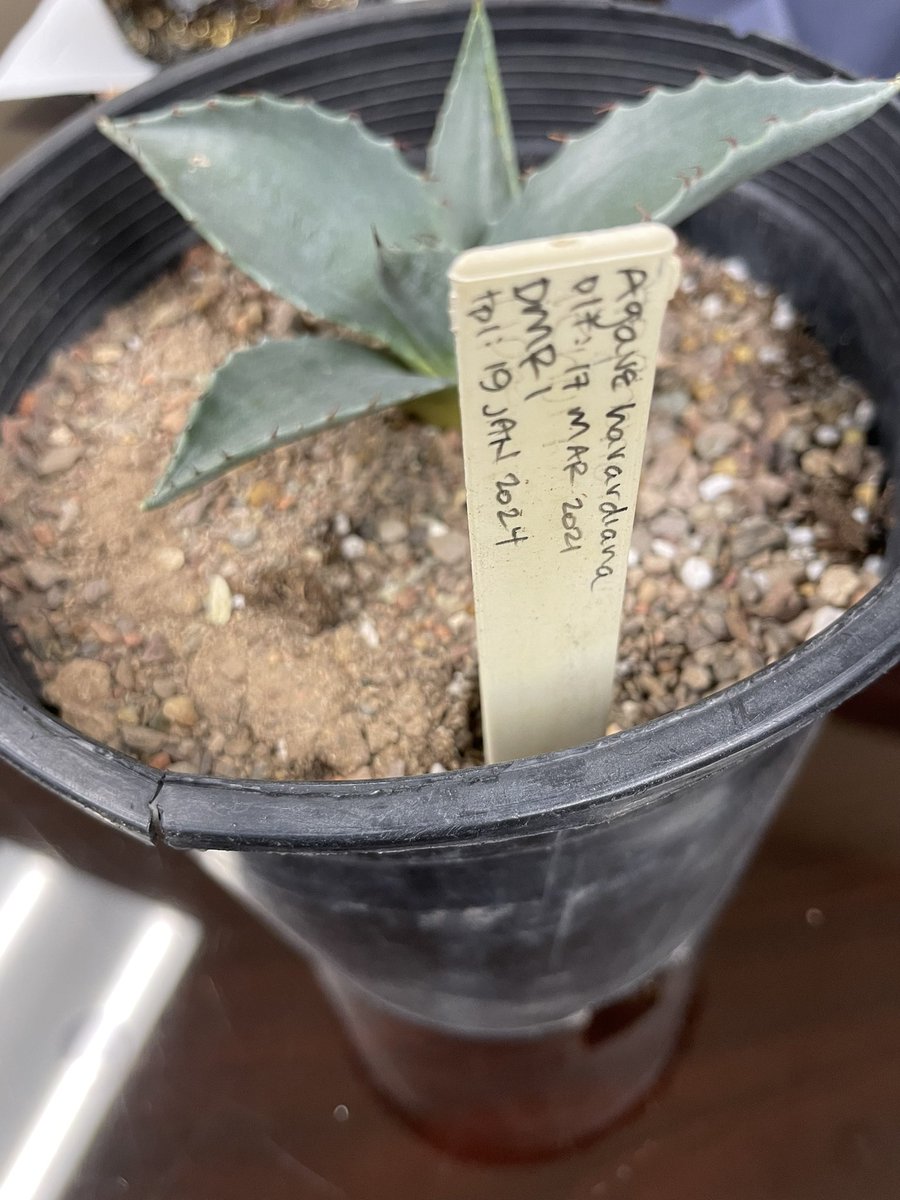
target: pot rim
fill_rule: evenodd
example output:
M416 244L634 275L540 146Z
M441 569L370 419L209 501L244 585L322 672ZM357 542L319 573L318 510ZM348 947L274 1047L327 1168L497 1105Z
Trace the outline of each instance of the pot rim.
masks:
M672 797L675 791L725 769L814 721L900 659L900 568L895 567L875 589L823 632L777 662L710 697L634 729L580 747L516 761L427 776L344 782L285 782L215 779L157 771L78 734L4 683L0 683L0 754L26 775L129 832L180 847L260 850L379 851L496 840L608 822ZM123 96L75 116L0 175L0 206L35 174L92 132L98 115L142 111L170 91L193 86L218 69L239 61L247 71L279 49L328 39L332 32L395 23L420 25L449 12L462 30L469 0L428 1L324 15L311 22L277 28L230 47L176 64ZM625 14L691 38L712 33L729 44L788 55L794 65L819 76L835 72L820 60L760 36L739 39L721 26L630 5L599 4L593 0L493 0L499 34L505 12L550 9L555 17L596 9Z

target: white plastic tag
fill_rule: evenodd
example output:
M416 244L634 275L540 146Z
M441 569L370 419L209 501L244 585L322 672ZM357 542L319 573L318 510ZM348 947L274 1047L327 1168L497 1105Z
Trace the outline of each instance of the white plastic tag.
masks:
M675 236L667 226L646 223L594 233L476 249L462 254L451 267L451 311L457 346L486 758L496 762L584 744L604 735L612 693L628 555L662 320L679 275Z

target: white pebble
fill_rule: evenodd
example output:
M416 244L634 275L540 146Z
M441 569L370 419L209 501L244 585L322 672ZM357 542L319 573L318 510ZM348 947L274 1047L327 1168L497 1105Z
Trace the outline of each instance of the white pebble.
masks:
M232 605L235 610L244 610L246 607L246 597L240 593L235 593L232 597Z
M375 649L380 646L380 638L377 630L373 622L369 618L364 618L359 621L358 631L363 640L370 648Z
M854 418L856 425L860 428L865 430L869 429L874 422L876 411L875 403L870 398L863 398L857 405L854 411Z
M629 548L628 557L628 565L631 567L635 567L640 564L641 558L640 552L633 546Z
M713 502L733 490L735 482L733 477L725 474L714 473L701 480L698 485L698 491L701 499L707 502Z
M881 579L884 575L885 571L885 561L883 557L879 555L870 555L863 561L863 570L877 579Z
M657 557L666 559L671 561L677 556L677 547L672 543L664 539L658 538L654 538L651 542L651 550Z
M703 591L708 589L714 581L714 573L712 565L704 558L697 556L692 556L685 560L680 572L681 581L685 586L694 591Z
M433 763L429 769L429 774L437 774L446 773L446 769L441 763L435 762L437 763Z
M449 531L449 527L444 522L434 518L430 518L427 523L427 535L430 539L443 537L447 535Z
M737 282L746 282L749 278L749 269L745 261L738 257L733 257L724 261L723 266L724 271L729 277Z
M716 293L710 293L701 301L700 308L700 312L703 318L710 320L714 320L723 314L724 304L722 297Z
M456 672L448 686L447 691L450 696L456 699L461 699L466 698L469 694L471 689L464 675L460 672Z
M795 308L789 299L783 295L779 295L775 302L771 319L771 326L778 331L785 332L791 330L796 323L797 316Z
M813 528L806 526L792 526L787 529L787 539L790 545L798 547L807 547L813 545L816 540L816 535Z
M688 295L692 294L696 291L697 285L697 277L691 274L686 273L682 275L679 286L680 291Z
M783 349L777 346L767 344L760 347L757 353L758 362L767 366L776 365L782 363L785 357Z
M854 521L863 526L868 524L870 516L869 510L865 506L859 505L851 509L851 515Z
M354 561L362 559L366 554L367 549L365 540L357 535L351 534L342 538L340 546L341 556L347 561Z
M61 533L67 533L72 529L80 514L80 504L75 498L69 498L62 501L59 512L60 512L59 518L57 524L58 528Z
M53 446L69 446L73 444L75 440L74 433L66 426L61 424L53 428L47 436L47 442Z
M841 440L841 435L839 429L832 425L821 425L814 431L814 439L819 446L828 448L833 447L839 444Z
M806 576L809 581L815 583L819 581L823 574L826 568L826 562L821 559L814 559L806 564Z
M349 517L343 513L335 513L333 520L333 529L335 534L339 537L345 537L350 533L352 526Z
M844 615L845 610L828 605L825 605L817 610L813 616L806 639L806 641L827 629L830 625L840 617Z

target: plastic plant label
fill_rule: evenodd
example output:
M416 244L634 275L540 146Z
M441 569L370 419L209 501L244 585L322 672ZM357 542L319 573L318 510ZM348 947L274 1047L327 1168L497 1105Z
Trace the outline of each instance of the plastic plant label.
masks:
M574 746L603 737L611 701L630 542L662 321L679 276L675 236L667 226L646 223L594 233L477 249L462 254L451 267L451 310L457 348L486 758L493 763Z

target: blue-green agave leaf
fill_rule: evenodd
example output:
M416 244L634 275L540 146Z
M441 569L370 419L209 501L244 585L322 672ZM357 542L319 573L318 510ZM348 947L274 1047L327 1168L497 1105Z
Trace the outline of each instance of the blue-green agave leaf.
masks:
M322 337L306 336L291 340L266 342L233 355L217 372L195 406L162 478L145 505L154 508L268 450L377 410L446 389L451 381L414 375L384 355L351 342Z
M394 316L406 332L408 343L403 352L404 361L414 364L425 373L454 378L456 374L455 348L449 321L449 285L448 274L455 252L446 248L424 247L412 250L383 243L375 230L375 237L379 263L379 277L385 298Z
M482 243L487 226L500 217L520 191L518 158L498 63L492 29L481 0L475 0L460 53L438 119L428 154L428 171L447 208L448 240L463 249Z
M494 226L489 239L495 243L578 232L630 223L645 218L676 224L740 182L839 135L872 115L898 92L898 81L807 81L788 76L768 78L747 74L728 81L704 77L685 90L659 88L642 101L622 104L613 109L595 130L570 140L548 165L531 175L517 204Z
M404 335L381 292L372 229L376 226L386 242L407 247L438 242L443 213L430 188L408 167L394 145L371 135L354 119L329 113L309 103L257 96L246 98L222 97L140 117L101 121L101 130L135 158L165 195L214 247L224 252L253 279L308 312L347 329L369 335L402 354Z

